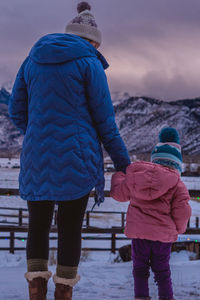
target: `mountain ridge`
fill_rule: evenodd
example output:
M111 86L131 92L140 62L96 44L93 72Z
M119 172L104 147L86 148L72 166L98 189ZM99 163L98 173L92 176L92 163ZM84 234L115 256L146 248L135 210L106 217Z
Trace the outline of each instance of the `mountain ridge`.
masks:
M113 102L116 117L116 121L120 131L120 133L125 142L130 153L136 154L143 153L150 153L155 145L158 141L158 134L161 128L166 125L176 127L179 132L183 151L187 155L196 155L200 154L200 97L192 99L185 99L168 102L145 96L139 97L132 97L125 93L123 99ZM21 146L23 138L9 119L7 108L10 94L5 88L0 88L0 151L7 151L9 155L20 153Z

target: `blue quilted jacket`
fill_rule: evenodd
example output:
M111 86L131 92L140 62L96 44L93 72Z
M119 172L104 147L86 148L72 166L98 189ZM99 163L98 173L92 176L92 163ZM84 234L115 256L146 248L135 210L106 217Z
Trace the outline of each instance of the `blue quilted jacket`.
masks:
M114 112L104 69L108 67L106 60L89 42L75 35L63 34L50 34L41 38L34 46L18 72L9 103L9 116L20 131L25 135L21 155L21 167L19 179L21 197L26 200L53 200L57 201L77 199L87 194L95 187L96 191L96 203L103 202L104 176L101 142L113 160L116 170L124 170L130 162L126 148L119 134L115 121Z

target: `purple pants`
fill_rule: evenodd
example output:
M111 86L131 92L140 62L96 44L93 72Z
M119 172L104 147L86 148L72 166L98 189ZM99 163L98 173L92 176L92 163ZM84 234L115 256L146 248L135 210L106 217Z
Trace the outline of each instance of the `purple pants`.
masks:
M153 241L142 239L132 239L132 249L133 267L134 285L135 297L138 298L149 297L148 279L150 275L150 266L154 274L154 278L157 283L158 287L159 299L165 300L173 299L173 292L171 279L171 275L169 263L170 256L172 243L165 243L157 241Z

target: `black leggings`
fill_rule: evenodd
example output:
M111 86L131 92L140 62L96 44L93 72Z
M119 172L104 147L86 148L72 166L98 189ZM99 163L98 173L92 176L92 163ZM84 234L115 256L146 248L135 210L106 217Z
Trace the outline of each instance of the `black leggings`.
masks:
M81 232L84 215L87 206L89 194L77 200L69 201L60 201L58 205L57 225L58 227L58 246L57 261L58 265L67 266L78 266L80 258L81 250ZM44 259L48 260L49 252L49 233L52 221L55 203L54 201L28 201L29 219L29 225L27 245L26 252L27 250L27 259Z

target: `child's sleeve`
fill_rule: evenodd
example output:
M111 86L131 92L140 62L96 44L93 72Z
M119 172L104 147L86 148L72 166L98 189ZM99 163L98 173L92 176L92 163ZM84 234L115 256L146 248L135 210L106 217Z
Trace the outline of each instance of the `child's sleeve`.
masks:
M129 199L130 195L128 186L127 185L126 178L126 174L125 174L122 172L116 172L112 177L111 183L111 187L110 196L116 200L120 202L123 202L131 200Z
M187 227L187 224L191 216L191 208L189 204L190 196L188 191L184 183L180 180L178 184L177 183L177 188L175 193L174 198L172 202L172 216L176 225L178 233L181 234L185 232Z

